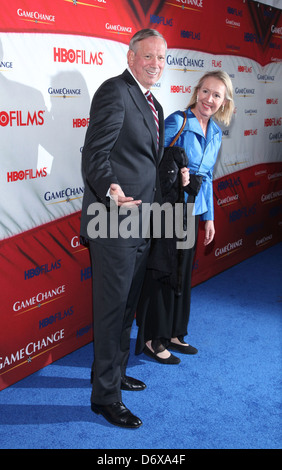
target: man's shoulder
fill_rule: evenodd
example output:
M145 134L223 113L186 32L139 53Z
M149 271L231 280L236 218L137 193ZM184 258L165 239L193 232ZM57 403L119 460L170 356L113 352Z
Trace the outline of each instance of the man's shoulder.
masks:
M123 73L109 78L104 81L98 88L96 94L108 90L108 92L114 92L114 90L118 90L123 91L121 90L126 89L130 86L134 85L134 80L130 73L126 70Z
M131 84L137 83L134 80L134 79L130 73L126 70L124 70L124 72L118 75L106 79L102 85L107 84L114 84L121 85L121 86L128 83Z

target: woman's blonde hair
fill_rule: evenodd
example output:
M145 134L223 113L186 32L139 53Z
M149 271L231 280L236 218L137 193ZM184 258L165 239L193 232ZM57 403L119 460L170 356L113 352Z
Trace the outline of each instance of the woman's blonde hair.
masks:
M199 90L203 85L206 78L212 77L222 81L225 86L226 90L225 94L226 104L219 109L213 116L216 120L223 123L227 126L229 125L233 114L234 108L233 91L233 87L232 82L229 76L226 72L219 70L206 72L200 79L194 90L187 108L188 110L189 106L192 110L196 105L197 101L197 97Z

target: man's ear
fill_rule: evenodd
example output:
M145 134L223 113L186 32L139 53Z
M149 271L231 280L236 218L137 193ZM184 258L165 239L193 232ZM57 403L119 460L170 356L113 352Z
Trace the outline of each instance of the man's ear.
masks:
M128 65L131 66L132 66L134 61L135 54L131 49L130 50L129 49L127 53L127 57Z

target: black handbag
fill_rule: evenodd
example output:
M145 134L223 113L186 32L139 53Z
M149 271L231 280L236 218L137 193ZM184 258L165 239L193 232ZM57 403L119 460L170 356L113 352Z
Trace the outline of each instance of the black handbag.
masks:
M173 169L173 163L171 163L171 170L165 169L167 176L168 180L167 181L168 185L176 176L176 172L178 172L178 169L188 165L188 158L184 149L180 147L173 147L176 142L181 134L185 126L187 119L186 113L182 111L183 115L183 123L180 129L169 146L164 148L164 162L170 162L175 159L176 164ZM187 186L183 187L184 191L190 195L195 196L199 193L203 179L202 175L197 175L190 172L190 180ZM187 164L182 164L187 158ZM162 171L161 166L159 171ZM172 146L174 150L171 150Z
M182 267L183 250L177 250L176 245L177 240L176 234L171 238L165 237L165 215L162 213L161 226L161 238L153 238L150 253L147 264L147 267L151 272L153 279L171 287L177 296L181 295ZM187 117L184 113L184 120L181 128L169 146L164 148L164 154L159 167L159 176L162 195L163 199L163 203L170 202L174 208L175 203L180 202L184 202L184 191L180 169L188 166L188 158L184 149L174 145L184 128ZM183 227L186 231L186 207L184 203Z
M183 187L181 181L181 174L179 170L184 167L187 167L188 163L188 158L184 149L181 147L174 145L184 128L187 118L185 113L184 115L184 121L179 131L169 146L164 148L164 153L159 167L159 171L161 190L163 198L163 202L169 202L173 204L177 202L184 202Z

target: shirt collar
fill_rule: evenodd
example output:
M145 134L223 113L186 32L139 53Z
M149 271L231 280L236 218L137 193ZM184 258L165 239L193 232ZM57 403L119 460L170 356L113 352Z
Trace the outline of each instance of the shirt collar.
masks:
M140 83L133 74L130 68L128 66L128 70L129 72L133 77L137 83L141 90L144 95L148 90L144 87Z

